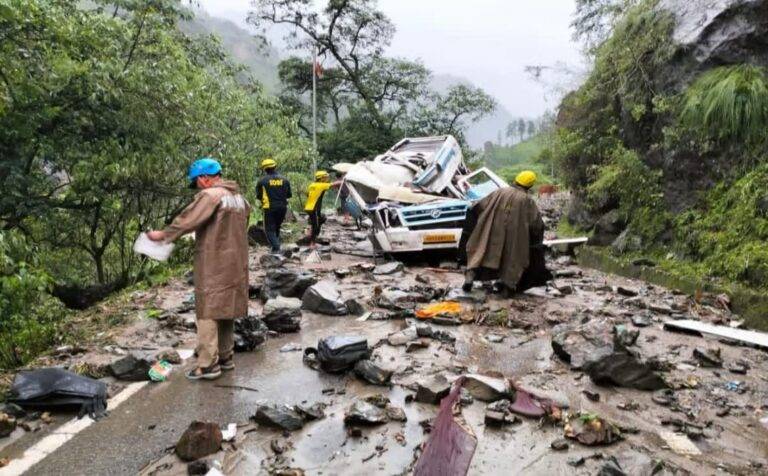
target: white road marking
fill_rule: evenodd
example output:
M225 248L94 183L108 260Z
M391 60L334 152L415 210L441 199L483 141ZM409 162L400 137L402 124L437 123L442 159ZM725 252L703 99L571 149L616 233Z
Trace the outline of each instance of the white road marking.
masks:
M74 418L66 423L31 447L26 450L21 458L14 459L6 466L0 469L0 476L15 476L22 475L36 464L54 452L84 429L88 428L95 421L85 415L82 419ZM144 381L130 384L122 391L113 398L108 400L107 408L111 412L147 385L150 382Z

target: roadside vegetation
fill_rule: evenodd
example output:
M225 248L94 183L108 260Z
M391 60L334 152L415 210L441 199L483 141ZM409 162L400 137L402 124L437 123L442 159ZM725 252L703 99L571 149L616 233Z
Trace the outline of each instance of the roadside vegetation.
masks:
M627 228L623 252L659 256L670 268L677 267L694 277L718 278L765 290L768 282L768 253L764 245L768 236L768 206L765 131L768 126L768 81L764 67L741 63L710 68L676 88L670 86L671 64L675 49L671 35L674 19L656 9L656 0L579 2L581 15L576 17L576 30L589 38L595 68L582 86L565 97L561 105L550 154L557 165L558 176L575 192L578 206L583 212L572 224L590 230L602 215L618 209L618 222ZM597 23L589 11L604 17Z

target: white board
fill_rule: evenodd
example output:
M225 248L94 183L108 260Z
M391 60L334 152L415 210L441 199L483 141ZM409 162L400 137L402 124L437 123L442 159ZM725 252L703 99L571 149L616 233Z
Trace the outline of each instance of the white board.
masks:
M768 349L768 334L760 332L715 325L693 320L678 320L674 321L665 321L664 328L668 330L675 330L687 332L693 332L720 337L767 349Z

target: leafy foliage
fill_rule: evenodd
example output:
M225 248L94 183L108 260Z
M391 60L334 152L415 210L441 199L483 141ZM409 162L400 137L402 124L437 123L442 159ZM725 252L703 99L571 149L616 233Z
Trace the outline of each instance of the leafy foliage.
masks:
M704 73L684 92L681 120L686 127L701 132L705 138L732 143L737 142L745 142L752 146L765 143L765 132L768 127L768 78L763 68L750 65L737 65L716 68Z
M62 306L47 293L52 283L51 279L39 266L35 258L35 251L18 232L0 232L0 316L0 369L7 369L22 365L55 342L57 324L63 315Z
M305 0L256 0L248 21L263 31L274 25L288 28L286 40L290 48L308 52L317 46L323 73L317 80L318 125L321 130L318 147L326 160L358 160L381 152L405 135L453 134L461 141L468 121L475 121L492 112L496 106L495 101L480 89L459 84L440 94L430 90L431 72L421 63L383 55L396 30L390 20L376 8L376 2L372 0L329 1L320 11L313 11ZM281 100L301 117L300 127L309 135L311 128L310 93L312 89L313 65L308 61L295 57L282 61L279 68L283 88Z
M0 221L4 228L21 230L46 256L41 262L57 281L85 285L95 282L126 284L147 272L146 263L131 252L131 243L140 229L162 226L190 199L185 177L186 166L199 155L211 155L220 158L227 176L236 180L249 195L253 193L254 169L261 158L272 155L287 169L308 170L309 145L299 139L295 119L275 100L265 97L257 83L242 84L241 69L230 63L216 42L209 39L190 40L179 31L176 23L187 15L176 0L131 0L93 10L83 10L72 0L4 0L0 7L0 36L7 39L0 46L0 175L5 193L0 198Z

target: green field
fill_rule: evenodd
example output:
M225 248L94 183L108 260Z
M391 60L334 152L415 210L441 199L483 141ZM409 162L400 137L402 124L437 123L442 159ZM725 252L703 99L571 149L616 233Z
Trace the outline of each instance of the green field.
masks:
M552 169L546 144L546 136L541 134L511 146L500 146L494 145L483 153L482 159L485 165L495 171L507 181L512 182L517 174L524 170L532 170L538 174L538 184L551 183L557 182L552 175Z

